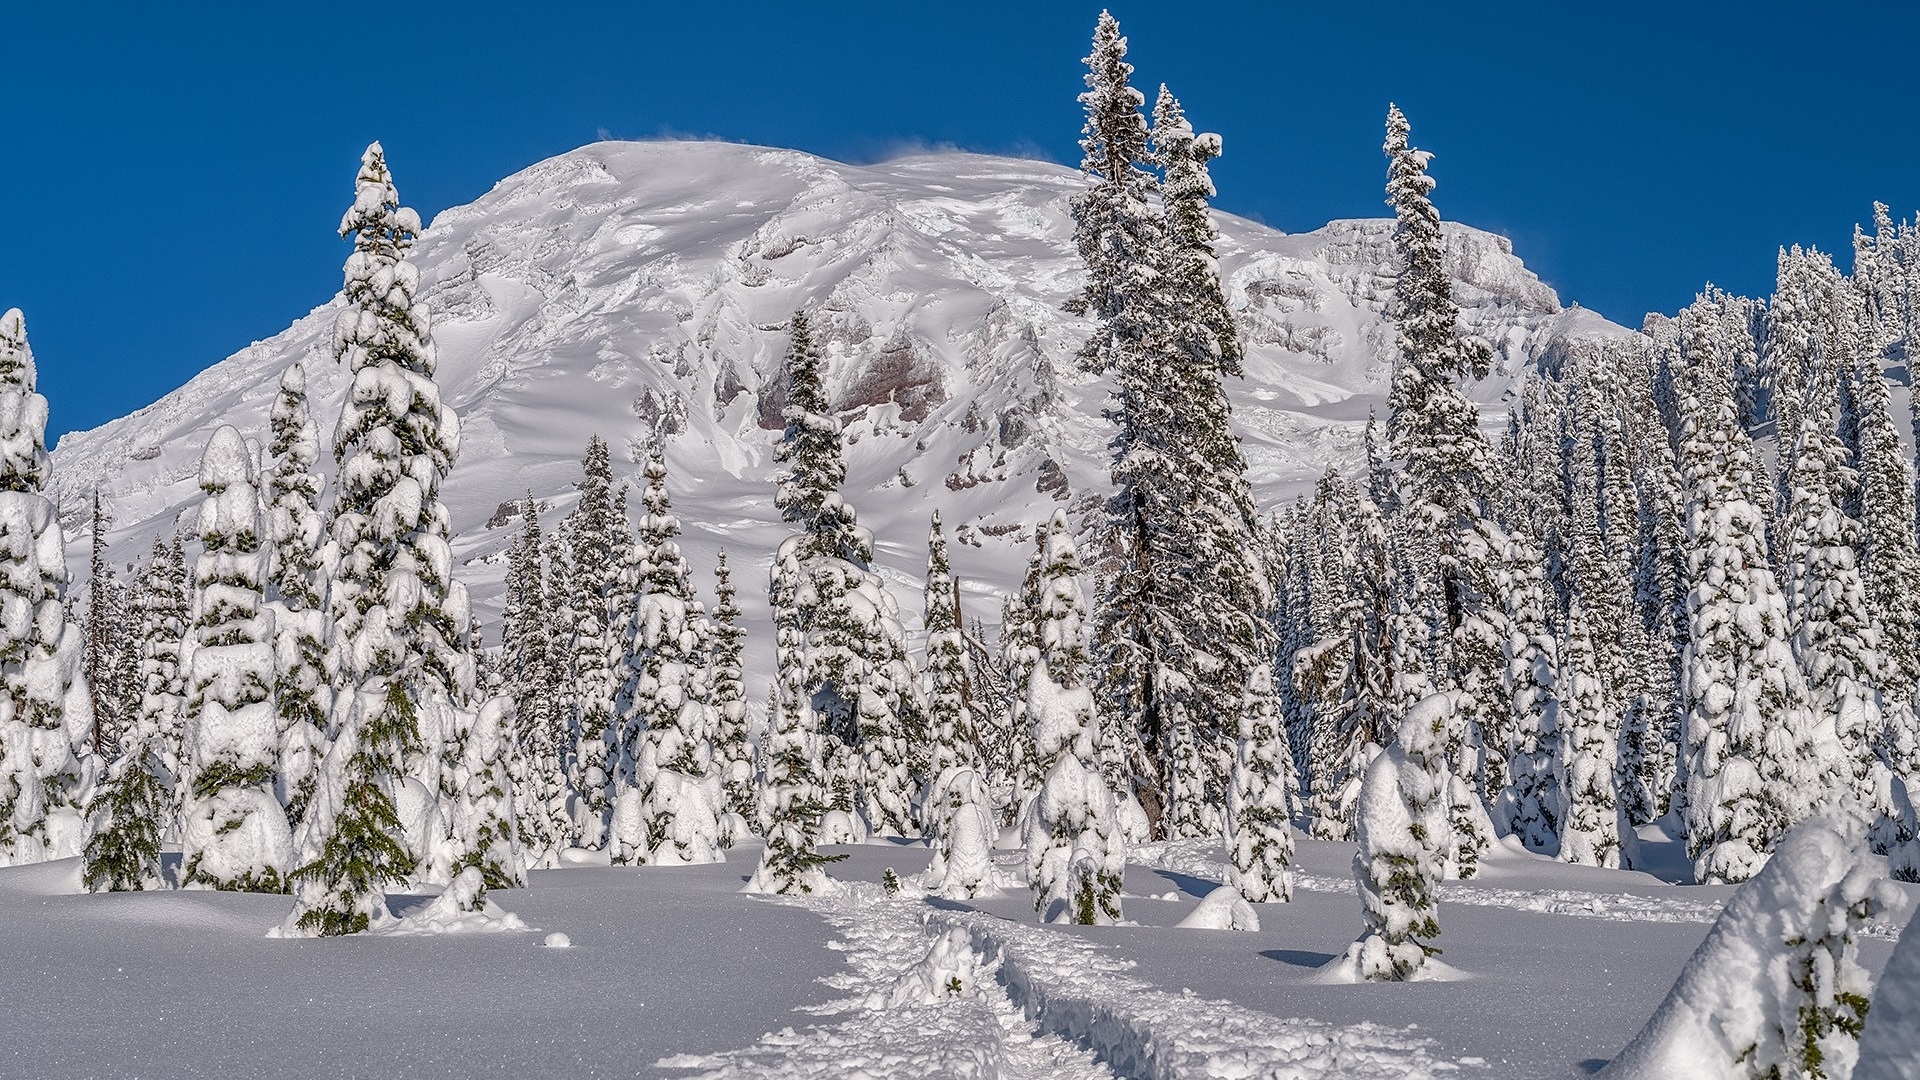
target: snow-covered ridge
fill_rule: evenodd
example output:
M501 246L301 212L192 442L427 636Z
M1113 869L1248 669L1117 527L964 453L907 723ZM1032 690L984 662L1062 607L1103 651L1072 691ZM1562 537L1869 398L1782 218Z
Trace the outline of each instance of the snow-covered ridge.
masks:
M461 413L464 445L445 492L457 535L455 553L485 617L495 611L513 500L527 492L564 511L588 433L606 436L628 481L656 431L663 439L690 560L702 577L720 545L736 550L748 588L779 533L770 488L787 317L804 306L828 345L830 390L848 423L848 496L877 535L882 573L900 587L917 586L927 514L937 506L957 535L956 570L975 597L1013 583L1032 524L1063 502L1080 526L1105 488L1105 381L1080 372L1074 357L1088 324L1061 311L1081 277L1067 206L1083 182L1075 171L1048 163L944 152L855 167L791 151L708 142L597 143L530 167L433 221L414 252L434 318L443 398ZM1330 463L1357 460L1359 425L1382 401L1391 334L1380 312L1390 290L1388 221L1342 221L1296 236L1222 214L1221 266L1250 347L1246 378L1230 387L1258 498L1269 507L1301 490ZM348 380L329 353L334 299L276 336L236 353L148 408L59 442L52 481L76 559L87 542L83 505L97 486L114 511L111 558L130 561L199 499L196 462L214 428L227 422L262 440L277 379L288 362L304 360L317 414L329 428ZM1448 225L1448 257L1468 323L1496 344L1498 371L1474 396L1496 402L1525 368L1565 337L1626 333L1589 312L1563 306L1496 235ZM994 620L998 605L974 600L968 613Z

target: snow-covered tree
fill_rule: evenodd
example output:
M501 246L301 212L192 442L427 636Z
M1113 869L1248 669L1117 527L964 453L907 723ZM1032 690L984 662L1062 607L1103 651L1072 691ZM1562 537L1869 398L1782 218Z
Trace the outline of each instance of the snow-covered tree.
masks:
M824 366L804 313L795 313L787 362L788 392L785 434L775 453L783 466L775 503L798 532L784 542L775 569L790 560L800 571L792 589L780 592L794 606L789 617L805 637L805 646L790 657L806 668L800 686L818 714L826 741L827 785L838 808L858 813L870 830L905 835L913 834L914 748L924 744L923 711L896 604L871 566L872 538L838 490L846 475L840 449L841 425L827 402Z
M1050 524L1037 612L1037 653L1024 685L1016 688L1024 697L1044 780L1022 818L1022 832L1027 852L1028 881L1038 910L1050 921L1109 924L1121 919L1120 891L1126 853L1119 831L1116 802L1101 773L1097 745L1100 728L1087 672L1086 613L1077 552L1063 511L1056 511Z
M1240 711L1240 733L1228 809L1228 846L1233 859L1233 884L1249 902L1282 902L1291 900L1294 845L1290 825L1290 809L1297 783L1293 755L1275 705L1271 667L1255 667L1246 693L1247 701Z
M985 782L975 768L965 764L946 767L930 784L926 812L933 857L922 880L932 892L950 899L970 899L998 892L991 855L998 832Z
M146 718L136 713L122 737L119 756L108 769L88 808L90 835L85 848L82 875L86 887L93 892L154 890L163 887L160 858L163 824L172 819L170 800L164 784L164 768L153 746L159 730Z
M63 600L68 577L57 509L42 492L49 466L45 443L47 400L36 392L36 369L18 308L0 314L0 613L0 755L0 866L78 855L86 838L85 809L91 799L100 764L92 749L93 721L90 694L83 671L84 641L80 626L68 623Z
M1866 926L1898 903L1898 893L1863 854L1863 836L1839 818L1815 818L1784 835L1763 868L1734 894L1648 1024L1609 1064L1602 1074L1610 1080L1659 1080L1683 1076L1696 1080L1809 1080L1854 1076L1863 1026L1868 1026L1872 979L1858 959L1857 939Z
M1807 704L1805 682L1790 649L1786 604L1768 559L1765 516L1753 499L1755 488L1751 443L1736 416L1729 355L1748 331L1727 317L1733 306L1718 292L1704 296L1682 314L1685 369L1681 459L1686 471L1689 628L1685 673L1688 848L1699 882L1747 881L1763 864L1779 835L1802 817L1809 800L1833 789L1823 770L1831 764L1807 738L1815 725Z
M715 723L713 767L722 784L723 842L729 846L745 838L745 829L758 818L742 657L744 630L725 550L718 553L715 569L716 604L711 617L710 702Z
M185 731L186 687L179 654L186 635L189 601L183 544L177 534L167 543L156 537L136 590L140 687L138 723L149 731L149 748L156 757L165 811L162 817L163 832L173 832L187 793Z
M293 862L291 830L273 788L280 747L273 700L273 614L266 608L265 591L271 556L251 449L233 426L222 426L212 435L201 461L199 483L205 497L200 507L197 532L203 547L195 568L189 631L183 651L191 726L192 781L182 818L182 884L241 891L284 892Z
M1532 852L1556 855L1567 816L1569 791L1562 752L1564 735L1562 706L1558 694L1558 648L1546 621L1547 587L1541 558L1529 543L1511 540L1507 554L1505 599L1510 630L1506 646L1506 683L1510 697L1509 728L1511 741L1506 753L1507 783L1493 809L1499 831L1517 838Z
M92 547L89 566L88 599L83 625L85 639L83 669L89 687L94 720L93 741L104 762L119 756L121 731L129 727L138 703L125 700L126 685L121 676L121 655L124 651L125 593L105 555L107 527L110 521L97 488L92 494L90 524Z
M1561 644L1556 688L1560 709L1562 772L1566 787L1566 813L1557 852L1563 862L1612 868L1623 866L1623 844L1628 840L1623 829L1615 780L1619 725L1604 692L1588 614L1580 594L1572 595Z
M582 845L596 847L605 841L611 818L619 731L613 703L620 689L625 643L619 640L631 611L613 606L632 543L625 514L615 514L608 444L597 435L590 437L583 461L580 500L560 530L568 551L568 608L573 617L568 648L562 657L571 699L571 775Z
M1034 544L1019 590L1004 600L998 645L1009 688L998 721L998 729L987 745L988 781L1003 812L1004 823L1011 824L1039 786L1040 778L1033 742L1033 728L1025 713L1026 701L1017 688L1024 685L1037 652L1037 612L1048 528L1045 523L1034 528Z
M1369 766L1360 798L1356 830L1359 847L1352 864L1362 903L1366 931L1348 950L1347 959L1359 977L1369 981L1410 981L1422 976L1429 958L1441 952L1433 942L1439 935L1435 889L1444 872L1450 825L1446 803L1445 737L1455 705L1450 694L1431 694L1406 712L1397 737Z
M400 206L381 147L375 142L363 157L354 200L339 230L355 243L345 269L345 304L335 320L334 352L354 373L333 440L340 467L332 528L329 663L340 691L333 714L337 728L299 836L295 910L285 929L296 934L356 933L385 918L383 889L413 877L432 848L444 848L446 824L434 810L445 786L449 737L458 731L454 710L470 708L474 676L466 592L451 576L450 522L438 493L458 448L458 417L439 400L427 306L418 300L419 270L405 257L421 227L416 213ZM402 821L402 800L419 821Z
M563 749L569 731L553 661L554 618L543 565L545 554L538 517L539 509L530 492L521 506L522 529L511 546L502 617L502 648L507 689L514 702L515 744L513 785L517 836L529 865L547 867L557 865L560 852L571 844L574 829L568 810L568 787Z
M483 703L463 731L460 743L462 758L457 765L458 794L447 811L455 849L460 853L456 869L478 868L485 888L524 887L526 860L519 841L514 786L516 747L513 734L512 698L498 694Z
M277 716L278 746L275 787L291 825L298 826L312 795L315 773L325 752L331 694L326 659L326 574L322 563L323 525L318 506L324 479L314 471L319 453L319 439L307 399L304 367L295 362L283 374L270 418L272 471L268 483L267 527L273 551L268 593L275 628L273 696Z
M929 534L929 555L924 591L924 624L927 633L925 687L929 739L928 780L936 779L948 769L958 767L973 768L977 762L972 712L968 702L965 646L962 638L958 590L953 578L940 514L934 511Z
M807 641L795 596L802 579L798 545L793 537L782 544L771 571L769 597L774 616L777 680L771 694L769 729L759 749L759 825L766 842L761 859L745 890L751 892L787 894L824 892L829 884L822 867L845 856L827 856L818 851L821 821L828 808L828 792L821 760L824 740L812 702L806 659Z
M683 864L720 861L720 780L712 761L715 721L710 703L709 630L703 607L693 599L690 574L678 547L679 521L671 512L664 458L657 447L650 452L645 468L644 514L638 528L641 575L628 655L630 659L619 701L620 755L615 765L615 796L610 848L614 862Z

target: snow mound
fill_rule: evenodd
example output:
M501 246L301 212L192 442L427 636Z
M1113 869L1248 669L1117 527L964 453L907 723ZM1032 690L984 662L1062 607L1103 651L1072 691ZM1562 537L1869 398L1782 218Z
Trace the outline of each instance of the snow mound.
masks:
M1380 949L1383 944L1380 938L1370 936L1350 944L1343 954L1319 968L1307 981L1323 985L1362 985L1370 982L1363 973L1367 970L1379 970L1392 964L1380 954L1369 955L1369 949ZM1469 979L1471 975L1429 956L1405 982L1448 982Z
M1852 1080L1920 1080L1920 1007L1920 931L1913 930L1920 917L1909 923L1884 971L1874 996L1859 1049L1859 1058Z
M1232 885L1222 885L1210 891L1190 913L1177 924L1177 928L1223 930L1258 931L1260 927L1257 912Z
M1830 1076L1848 1076L1858 1049L1852 1037L1833 1030L1804 1036L1799 1030L1809 1014L1849 1009L1850 994L1863 1001L1871 979L1852 956L1851 939L1869 916L1902 905L1903 897L1864 850L1859 828L1837 819L1815 818L1785 834L1761 871L1735 893L1647 1025L1601 1073L1611 1080L1662 1080L1673 1076L1698 1080L1743 1080L1775 1070L1799 1076L1787 1066L1810 1040Z
M460 873L442 893L427 904L375 933L385 936L417 936L468 933L521 932L534 930L517 915L504 910L484 895L482 874L477 867L469 867Z

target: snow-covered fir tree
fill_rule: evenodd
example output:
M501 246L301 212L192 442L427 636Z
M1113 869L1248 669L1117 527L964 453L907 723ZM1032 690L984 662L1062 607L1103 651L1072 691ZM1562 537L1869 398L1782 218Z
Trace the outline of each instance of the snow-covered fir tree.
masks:
M1626 841L1615 782L1619 725L1604 692L1588 614L1580 594L1571 597L1560 648L1556 688L1562 737L1560 749L1566 796L1566 813L1557 852L1563 862L1619 869L1623 864L1623 845Z
M324 479L314 471L319 453L318 435L307 398L305 368L295 362L283 374L270 417L271 474L267 487L267 526L272 555L268 595L275 629L273 695L277 719L278 758L274 783L291 825L298 826L310 801L320 760L325 754L331 704L330 675L326 666L326 573L322 562L323 524L318 505Z
M1077 552L1063 511L1056 511L1050 524L1036 617L1038 645L1034 663L1017 691L1023 695L1044 780L1020 823L1027 854L1028 878L1037 909L1050 921L1111 924L1121 919L1120 887L1126 856L1115 798L1102 776L1097 745L1100 728L1087 670L1086 611Z
M1227 840L1234 867L1232 883L1249 902L1283 902L1291 899L1294 845L1290 825L1291 798L1298 785L1292 752L1272 693L1272 668L1256 667L1251 674L1245 703L1240 712L1240 731L1227 816Z
M829 887L823 866L844 857L819 853L821 823L830 806L822 759L825 740L818 715L813 709L806 657L808 643L795 593L801 586L800 546L791 538L780 547L770 574L769 598L774 617L776 659L775 684L771 692L767 732L759 748L758 803L760 832L766 840L761 859L745 891L782 894L822 892Z
M1461 691L1445 741L1450 773L1475 788L1482 786L1480 759L1487 748L1486 730L1502 726L1507 710L1502 675L1508 629L1495 578L1495 559L1505 542L1492 518L1490 501L1495 489L1491 448L1480 431L1478 413L1461 384L1487 375L1492 353L1485 342L1462 333L1450 278L1446 272L1440 218L1429 196L1435 184L1426 171L1430 153L1410 147L1408 121L1397 107L1390 106L1384 150L1389 162L1387 200L1395 212L1394 246L1398 271L1387 311L1395 329L1396 353L1389 389L1388 436L1399 479L1397 501L1405 528L1434 546L1438 619L1447 657L1429 672L1437 688ZM1468 877L1490 838L1476 801L1450 791L1456 850L1451 861Z
M0 608L11 613L0 630L0 747L6 748L0 763L0 866L78 855L86 839L85 813L101 766L92 744L94 720L83 667L85 642L81 628L68 622L63 601L68 577L57 509L42 492L47 479L47 400L36 392L36 369L19 309L0 314Z
M671 510L664 457L656 446L645 464L644 512L638 528L641 575L625 681L619 700L620 756L615 765L615 794L610 849L615 862L681 864L720 861L720 779L714 767L715 720L710 702L710 632L703 606L695 601L689 572L677 543L681 525Z
M1547 622L1547 586L1541 558L1528 542L1511 539L1506 557L1505 599L1510 629L1505 652L1511 740L1507 753L1507 784L1493 808L1496 825L1502 833L1516 837L1532 852L1551 855L1558 853L1567 816L1569 792L1562 750L1565 736L1562 705L1558 693L1559 673L1558 648Z
M179 654L186 635L190 596L187 584L183 543L177 534L167 543L156 536L137 589L140 688L138 723L149 731L149 744L164 791L163 832L175 832L186 794L185 704L186 686Z
M470 709L474 692L468 604L464 587L452 580L449 515L438 494L459 446L458 417L439 400L427 305L417 300L418 270L406 257L421 226L416 213L400 206L381 147L375 142L363 156L354 202L339 229L355 243L345 269L345 304L335 320L334 353L354 374L333 439L340 469L332 528L329 665L341 690L333 713L337 729L299 837L295 909L284 929L295 934L356 933L385 918L384 889L410 879L436 851L456 856L435 861L455 865L468 853L449 851L448 826L435 807L443 792L449 743L462 727L455 710ZM403 802L417 821L402 821Z
M527 860L519 842L514 781L517 772L512 698L499 694L484 701L464 729L459 743L462 756L455 768L457 795L445 811L457 855L456 870L478 869L485 889L524 887Z
M1152 687L1142 700L1162 710L1146 716L1148 744L1161 747L1168 835L1202 835L1218 827L1229 788L1246 688L1263 686L1253 675L1273 652L1270 617L1274 604L1241 451L1221 379L1241 375L1241 348L1213 250L1218 238L1207 201L1215 194L1207 163L1222 152L1219 136L1194 132L1177 101L1163 85L1154 111L1150 145L1163 170L1159 303L1164 313L1149 344L1162 359L1136 372L1135 393L1121 396L1134 412L1118 415L1129 460L1116 460L1116 475L1143 485L1127 512L1157 517L1150 532L1133 529L1158 587L1139 599L1166 608ZM1137 378L1157 374L1171 381L1154 387Z
M1423 976L1429 959L1441 952L1433 941L1440 935L1435 890L1444 873L1450 826L1446 803L1445 739L1454 705L1451 694L1429 694L1406 712L1396 740L1369 766L1359 801L1356 832L1359 846L1352 864L1362 903L1365 931L1346 956L1357 977L1370 981L1409 981Z
M1736 416L1730 355L1742 346L1727 339L1748 333L1727 315L1731 308L1722 294L1713 291L1682 313L1685 367L1681 459L1686 473L1688 566L1691 585L1685 674L1688 850L1699 882L1744 882L1760 868L1778 837L1800 817L1808 799L1832 789L1821 756L1806 739L1814 724L1801 671L1791 652L1785 599L1768 560L1765 517L1756 502L1751 442Z
M929 534L929 554L924 590L924 625L927 633L924 691L929 739L928 775L935 779L951 767L975 767L977 759L972 712L968 700L966 658L961 626L958 589L952 574L945 535L938 510L933 513Z
M182 821L182 884L220 889L267 892L284 892L293 862L292 835L282 807L273 790L280 749L273 700L273 616L266 606L265 591L272 552L264 525L252 451L234 427L224 425L213 434L202 458L198 483L205 495L199 511L197 532L203 548L195 567L189 630L183 654L191 722L192 782Z
M869 830L900 835L914 835L912 797L924 778L924 763L914 759L925 741L923 708L895 602L871 568L872 538L839 492L845 475L840 449L841 423L832 413L826 393L824 364L804 313L795 313L787 362L788 396L785 434L775 453L782 466L775 503L798 532L783 542L774 570L791 561L799 570L792 589L778 592L793 607L788 616L805 636L805 647L789 657L806 667L801 685L817 713L826 743L827 784L836 807L858 814Z
M988 742L988 776L1005 824L1011 824L1039 786L1040 778L1033 742L1033 728L1026 715L1026 701L1017 688L1024 685L1037 652L1037 618L1048 525L1044 523L1034 528L1034 543L1020 587L1004 601L998 644L1009 690L998 718L998 730Z
M129 725L137 703L125 700L126 687L121 677L125 592L105 556L107 527L110 521L97 488L92 494L89 527L92 542L87 593L87 606L83 624L85 643L83 669L91 695L91 705L94 718L93 742L103 761L110 761L120 753L119 736Z
M721 783L721 811L724 815L722 842L729 846L744 839L748 828L758 818L748 709L742 658L745 634L725 549L719 551L714 569L716 604L711 616L710 688L709 697L714 723L713 768Z
M613 704L621 683L625 643L620 640L629 611L613 606L632 543L625 516L614 513L610 453L607 443L597 435L591 436L582 463L581 497L560 531L568 550L568 609L573 616L569 644L561 662L566 671L570 701L571 783L575 794L579 833L583 846L598 847L605 841L611 818L619 732Z
M1812 388L1811 405L1803 409L1789 468L1791 497L1785 517L1785 537L1781 544L1789 624L1795 653L1805 674L1809 704L1818 736L1838 741L1831 749L1847 763L1834 797L1852 797L1869 813L1892 813L1889 778L1879 754L1883 721L1876 685L1880 680L1879 626L1873 621L1856 561L1861 526L1845 509L1858 481L1833 424L1833 396ZM1817 371L1813 377L1823 384L1830 382L1826 371ZM1811 805L1822 805L1826 800L1814 797Z
M544 568L545 548L542 542L538 506L529 492L520 507L524 525L511 546L502 617L502 643L507 690L513 699L517 766L513 778L518 838L530 866L557 866L560 852L571 845L575 830L568 809L569 790L564 747L570 731L554 663L555 624Z

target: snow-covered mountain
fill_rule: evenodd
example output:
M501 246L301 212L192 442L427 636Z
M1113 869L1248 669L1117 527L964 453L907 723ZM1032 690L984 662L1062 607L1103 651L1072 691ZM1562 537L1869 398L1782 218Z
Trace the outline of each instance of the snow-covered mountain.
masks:
M520 523L510 503L531 490L553 520L572 505L579 458L590 433L606 437L627 480L655 434L663 440L690 559L703 576L719 546L734 551L746 602L781 531L770 497L787 317L806 307L828 349L830 389L848 425L848 497L877 536L878 561L908 610L917 607L928 513L938 507L959 540L953 559L970 595L969 615L997 620L996 594L1016 582L1032 524L1063 501L1082 524L1090 520L1106 487L1106 381L1078 370L1075 355L1089 324L1061 310L1080 279L1067 205L1084 184L1076 171L1042 162L948 152L853 167L796 152L712 142L598 143L535 165L433 220L414 251L434 317L443 395L463 419L461 454L445 491L457 533L455 552L484 619L496 613L506 545ZM1249 346L1246 377L1229 387L1259 500L1269 508L1301 491L1331 462L1357 461L1364 418L1382 403L1392 331L1384 320L1391 222L1354 219L1295 236L1221 214L1223 272ZM112 559L131 561L198 500L197 461L214 429L226 422L263 441L276 382L288 362L304 361L323 431L330 431L349 377L329 353L336 297L278 335L232 355L147 409L59 441L53 473L76 568L84 566L86 498L96 487L113 507ZM1626 333L1591 312L1565 308L1496 235L1448 225L1448 262L1467 321L1496 345L1497 373L1473 390L1481 402L1498 402L1519 374L1569 337Z

